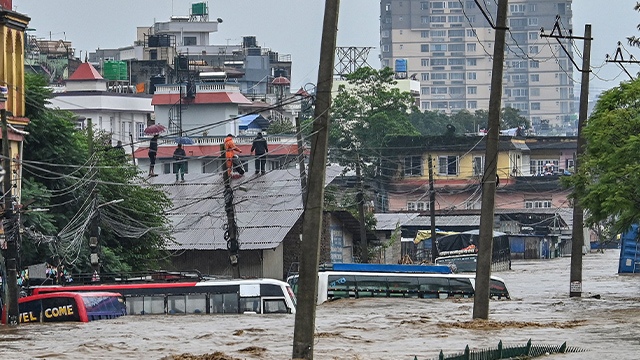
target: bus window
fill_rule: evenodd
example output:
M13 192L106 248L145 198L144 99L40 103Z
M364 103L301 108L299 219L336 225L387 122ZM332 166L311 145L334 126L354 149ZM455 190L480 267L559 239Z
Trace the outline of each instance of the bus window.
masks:
M327 295L328 299L335 299L344 298L355 297L355 287L356 283L354 275L329 275L328 278L328 288Z
M419 293L419 282L417 277L403 276L394 276L392 277L387 277L387 281L389 290L389 296L394 297L418 297Z
M186 313L193 313L197 314L200 313L204 313L206 308L206 294L195 294L193 295L186 295Z
M501 281L493 279L491 279L490 282L490 297L492 298L496 297L499 299L503 298L510 299L509 294L506 288L506 285Z
M127 314L143 314L143 298L141 297L126 297L126 302Z
M143 298L143 314L164 314L165 312L164 296L147 296Z
M238 293L230 293L228 294L212 294L210 298L211 303L210 306L210 313L238 313Z
M260 297L243 297L241 298L240 299L240 313L251 312L256 313L260 313Z
M473 296L474 291L473 287L469 278L450 278L450 296L455 297L462 297L467 298Z
M385 277L367 276L356 276L357 294L358 297L387 297L387 283Z
M183 295L175 295L171 296L168 296L167 302L168 312L170 314L186 313L185 312L186 305L185 296Z
M290 312L288 310L284 299L263 299L263 312L264 314L273 313L286 313Z
M419 282L420 289L423 298L439 298L441 294L448 296L449 286L449 279L442 277L420 277Z

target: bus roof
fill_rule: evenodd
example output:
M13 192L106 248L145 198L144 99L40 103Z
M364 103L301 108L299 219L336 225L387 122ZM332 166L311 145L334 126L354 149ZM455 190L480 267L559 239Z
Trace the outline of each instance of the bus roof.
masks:
M447 266L439 265L404 265L382 264L369 264L347 263L336 263L332 264L323 265L320 269L320 271L365 272L384 272L407 273L431 273L448 274L452 273L451 269Z

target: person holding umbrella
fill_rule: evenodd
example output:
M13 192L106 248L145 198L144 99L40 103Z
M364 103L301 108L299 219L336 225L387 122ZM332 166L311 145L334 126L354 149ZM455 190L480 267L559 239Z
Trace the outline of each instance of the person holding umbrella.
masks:
M176 182L178 181L179 173L181 176L181 181L184 182L185 163L186 153L182 146L183 145L179 143L173 154L174 161L175 159L176 161Z
M158 145L158 139L159 135L155 134L151 140L150 143L148 154L150 160L149 177L154 177L159 175L154 173L154 169L156 160Z

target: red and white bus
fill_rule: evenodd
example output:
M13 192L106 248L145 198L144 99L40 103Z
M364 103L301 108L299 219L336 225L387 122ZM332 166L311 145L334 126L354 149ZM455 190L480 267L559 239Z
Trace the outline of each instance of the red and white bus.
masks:
M227 314L250 313L259 314L282 313L295 313L296 305L295 297L289 285L285 282L273 279L249 279L221 280L217 279L195 282L156 283L118 284L83 285L75 286L41 286L32 288L33 295L64 291L69 292L86 292L105 291L121 293L124 297L127 313L131 315L158 314Z

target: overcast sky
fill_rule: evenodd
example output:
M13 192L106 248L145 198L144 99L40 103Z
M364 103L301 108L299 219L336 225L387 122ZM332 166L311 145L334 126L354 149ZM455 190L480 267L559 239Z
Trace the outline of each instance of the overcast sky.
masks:
M191 4L197 0L60 0L54 1L32 0L13 0L14 10L31 16L30 27L35 29L37 38L67 39L76 49L76 56L87 51L92 52L97 48L116 48L132 45L136 35L136 28L140 26L151 26L154 21L168 21L171 15L188 15ZM218 0L208 1L211 19L223 18L218 32L211 35L211 44L239 44L243 36L255 35L259 45L292 56L292 89L299 88L309 82L316 83L324 7L324 0ZM618 41L625 41L627 36L640 35L636 27L640 22L640 13L633 11L636 0L574 0L572 5L574 35L583 35L585 24L592 23L592 56L591 63L594 70L591 83L591 95L612 87L629 78L614 64L605 62L605 54L614 55ZM379 15L380 0L341 0L337 46L376 47L370 52L369 63L375 68L379 67ZM632 75L636 75L640 69L637 65L624 65ZM626 47L639 60L640 50ZM577 41L576 45L582 52L582 43ZM575 79L580 79L577 73Z

